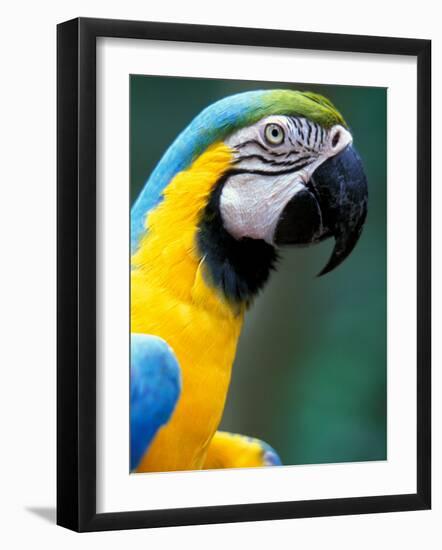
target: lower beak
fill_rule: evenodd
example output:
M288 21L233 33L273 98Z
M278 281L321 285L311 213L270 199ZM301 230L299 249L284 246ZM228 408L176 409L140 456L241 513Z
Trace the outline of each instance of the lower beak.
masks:
M331 271L344 261L352 251L360 237L367 213L368 190L366 178L360 157L352 145L348 145L343 151L327 160L316 169L307 185L288 202L281 215L275 231L274 240L275 245L310 245L331 237L335 237L335 245L329 261L318 275L322 275Z

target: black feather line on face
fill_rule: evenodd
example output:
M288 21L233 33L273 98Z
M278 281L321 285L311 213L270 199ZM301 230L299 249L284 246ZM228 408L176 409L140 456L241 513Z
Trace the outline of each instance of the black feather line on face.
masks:
M244 238L237 240L230 235L224 227L220 210L220 200L223 187L232 173L228 172L218 181L202 214L197 235L197 245L200 253L203 258L210 284L222 292L229 302L248 306L254 298L264 286L276 265L278 258L275 248L263 240Z
M261 155L257 154L251 154L237 157L235 161L235 165L240 163L244 161L256 159L260 161L264 164L275 166L287 166L291 167L296 168L302 164L304 167L306 164L302 162L311 158L311 155L307 154L300 155L297 151L297 156L296 160L292 160L278 161L266 158ZM292 152L288 155L293 154ZM246 168L245 171L248 171Z

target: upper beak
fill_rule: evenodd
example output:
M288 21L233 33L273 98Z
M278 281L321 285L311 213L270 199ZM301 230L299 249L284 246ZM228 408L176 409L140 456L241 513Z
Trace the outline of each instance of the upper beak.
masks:
M281 215L275 231L274 242L278 245L290 244L307 245L315 243L331 236L335 237L335 245L329 261L318 275L322 275L331 271L344 261L352 251L360 236L367 213L368 190L367 181L360 158L353 146L349 144L344 150L327 160L316 169L307 185L288 202Z

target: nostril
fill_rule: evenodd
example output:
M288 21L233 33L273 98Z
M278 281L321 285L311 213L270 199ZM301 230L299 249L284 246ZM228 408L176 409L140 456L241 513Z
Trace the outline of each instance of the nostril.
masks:
M338 144L340 140L341 134L338 130L334 135L332 139L332 147L335 148Z

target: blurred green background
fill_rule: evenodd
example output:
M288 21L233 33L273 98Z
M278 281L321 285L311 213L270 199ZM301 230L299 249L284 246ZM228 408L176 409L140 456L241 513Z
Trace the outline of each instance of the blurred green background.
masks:
M207 105L225 96L247 90L270 88L288 88L318 92L329 98L342 113L354 136L354 142L363 160L369 184L369 211L365 228L354 253L336 270L320 279L315 276L326 263L333 246L331 240L311 248L285 250L279 268L248 314L240 341L221 429L262 438L277 450L284 464L303 464L379 460L387 459L386 426L386 89L312 84L204 79L131 75L130 80L130 138L131 198L133 202L162 155L180 131Z

